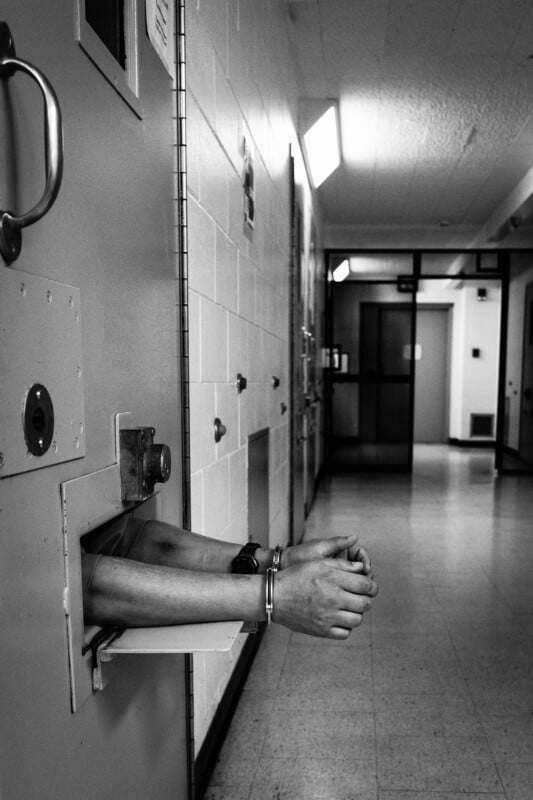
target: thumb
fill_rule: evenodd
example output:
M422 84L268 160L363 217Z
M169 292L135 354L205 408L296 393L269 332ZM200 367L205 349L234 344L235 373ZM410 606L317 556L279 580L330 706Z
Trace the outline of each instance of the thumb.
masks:
M327 548L327 555L334 557L342 553L355 546L358 540L358 536L354 534L333 537L327 540L328 547Z

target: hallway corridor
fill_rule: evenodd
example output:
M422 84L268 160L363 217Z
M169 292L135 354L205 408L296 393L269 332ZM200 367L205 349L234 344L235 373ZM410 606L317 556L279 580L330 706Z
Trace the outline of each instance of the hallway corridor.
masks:
M417 446L413 475L353 475L336 478L320 491L307 525L307 539L357 530L372 559L380 592L362 626L341 644L293 633L274 625L266 632L206 794L206 800L533 800L533 540L533 491L529 476L495 478L490 451Z

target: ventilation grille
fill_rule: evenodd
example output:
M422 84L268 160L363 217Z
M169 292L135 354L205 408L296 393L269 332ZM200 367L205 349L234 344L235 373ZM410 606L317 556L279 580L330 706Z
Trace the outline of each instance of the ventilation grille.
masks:
M494 435L494 415L490 414L470 414L470 437L481 437L492 438Z

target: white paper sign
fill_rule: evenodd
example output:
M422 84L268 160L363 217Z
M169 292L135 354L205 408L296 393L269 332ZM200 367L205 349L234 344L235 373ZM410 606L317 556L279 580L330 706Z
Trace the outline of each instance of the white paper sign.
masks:
M419 344L415 344L414 349L413 356L414 360L421 360L422 356L422 346ZM403 358L406 360L411 360L412 355L411 346L408 344L403 346Z
M153 46L171 77L175 80L176 75L175 64L175 17L173 0L146 0L146 20L148 35Z

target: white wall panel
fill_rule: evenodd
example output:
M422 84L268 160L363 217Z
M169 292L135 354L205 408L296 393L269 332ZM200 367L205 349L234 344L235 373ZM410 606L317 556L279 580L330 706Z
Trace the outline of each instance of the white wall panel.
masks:
M215 292L215 254L216 226L213 220L199 204L190 197L188 205L188 219L190 232L189 239L189 284L190 288L214 300Z
M287 461L288 457L288 414L281 415L280 400L288 401L289 237L289 146L294 142L298 92L288 41L285 4L255 0L191 0L187 7L188 140L192 143L188 151L189 185L189 264L191 289L202 298L191 295L190 353L200 364L191 364L191 445L193 509L206 534L245 542L247 535L247 436L270 426L275 453L270 468L270 518L275 521L276 541L286 541L288 533ZM196 748L200 747L232 668L227 659L203 659L199 672L195 669L196 717ZM246 229L243 214L243 136L252 149L255 190L255 228ZM228 432L217 446L209 436L215 415L228 427ZM240 395L234 387L237 371L246 377L249 385ZM274 391L271 381L274 373L281 379L281 388ZM214 222L215 248L212 252L212 231L207 220Z

